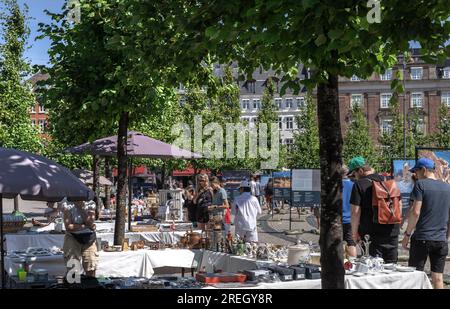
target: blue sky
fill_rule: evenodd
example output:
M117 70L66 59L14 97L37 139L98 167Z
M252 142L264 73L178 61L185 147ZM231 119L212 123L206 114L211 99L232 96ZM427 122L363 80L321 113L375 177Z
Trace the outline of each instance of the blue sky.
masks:
M28 24L31 31L28 43L29 48L26 52L25 55L30 62L34 65L36 64L40 65L47 64L49 60L47 52L50 46L50 40L46 38L41 40L35 41L36 36L38 35L38 23L42 22L46 23L50 22L50 18L44 13L45 9L55 13L60 12L65 0L17 0L21 5L26 4L29 8L28 15L31 19Z

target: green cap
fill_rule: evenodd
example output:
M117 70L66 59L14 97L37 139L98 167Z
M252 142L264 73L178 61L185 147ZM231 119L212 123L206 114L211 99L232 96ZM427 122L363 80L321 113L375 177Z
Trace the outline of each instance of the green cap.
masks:
M359 156L351 159L348 164L349 169L349 173L347 174L350 174L356 169L364 166L366 163L364 158L360 156Z

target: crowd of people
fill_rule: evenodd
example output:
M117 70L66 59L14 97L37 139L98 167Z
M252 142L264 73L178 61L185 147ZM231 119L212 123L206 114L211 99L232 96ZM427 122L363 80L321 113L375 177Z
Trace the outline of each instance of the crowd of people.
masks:
M397 263L401 228L407 218L407 223L401 241L401 246L409 251L409 265L423 271L426 262L429 257L433 288L443 288L443 276L446 258L448 254L448 242L450 235L450 185L435 176L435 163L430 158L421 158L408 171L413 182L409 205L402 205L400 190L393 178L378 173L361 157L355 157L342 167L343 213L342 219L343 227L343 239L346 244L346 253L349 258L356 258L358 251L357 247L368 234L370 242L369 254L374 257L382 257L385 263ZM250 242L258 242L257 216L262 213L262 204L273 205L273 182L271 178L263 188L255 175L248 181L242 181L239 186L240 194L231 203L222 181L216 177L209 178L207 174L199 174L196 179L196 186L190 183L183 190L184 207L187 211L188 220L201 230L205 230L209 220L216 215L223 218L223 227L226 233L230 232L231 219L234 214L235 236ZM77 202L72 207L64 209L64 224L67 231L64 244L64 254L66 261L73 259L82 261L87 275L94 276L98 256L94 242L95 236L95 210L84 206L84 202ZM378 202L380 198L387 202L388 217L384 222ZM380 187L386 189L382 195L375 189ZM49 206L49 216L54 214L53 205ZM402 208L407 210L407 215L401 215Z

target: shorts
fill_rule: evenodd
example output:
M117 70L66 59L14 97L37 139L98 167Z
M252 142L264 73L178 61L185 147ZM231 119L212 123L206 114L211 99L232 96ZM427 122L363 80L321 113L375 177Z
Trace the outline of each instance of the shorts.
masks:
M85 272L91 271L95 271L98 265L99 255L97 251L97 243L95 242L90 245L83 245L78 242L71 234L67 233L65 235L63 248L65 264L67 264L72 259L82 261L82 265Z
M438 273L443 273L444 271L446 257L448 254L448 243L445 241L443 241L415 240L414 235L411 239L411 245L409 259L409 266L416 267L417 270L423 271L426 261L429 256L430 259L430 268L431 272Z
M390 236L382 237L370 235L371 236L369 241L371 242L369 246L369 252L370 256L375 257L382 257L385 263L397 263L398 259L398 236Z
M356 246L356 244L353 239L352 236L352 232L351 223L345 223L347 224L343 224L343 239L347 244L347 246Z
M255 229L252 231L248 231L239 229L237 226L235 230L236 237L239 237L240 239L244 239L244 237L247 242L258 242L258 234L256 226Z

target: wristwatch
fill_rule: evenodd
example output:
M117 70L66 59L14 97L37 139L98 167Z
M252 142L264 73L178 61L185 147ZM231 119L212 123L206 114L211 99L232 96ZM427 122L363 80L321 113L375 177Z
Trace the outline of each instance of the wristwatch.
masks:
M406 231L404 233L405 236L410 237L411 237L412 234L411 234Z

